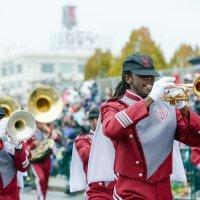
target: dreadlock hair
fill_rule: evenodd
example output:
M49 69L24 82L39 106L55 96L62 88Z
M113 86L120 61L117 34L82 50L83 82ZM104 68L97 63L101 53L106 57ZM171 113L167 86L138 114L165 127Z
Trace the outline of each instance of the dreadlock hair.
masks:
M118 83L117 87L115 89L114 96L113 94L112 98L121 98L124 94L126 90L126 89L130 89L130 85L126 83L124 76L126 75L131 76L132 72L130 71L124 71L122 74L122 81Z

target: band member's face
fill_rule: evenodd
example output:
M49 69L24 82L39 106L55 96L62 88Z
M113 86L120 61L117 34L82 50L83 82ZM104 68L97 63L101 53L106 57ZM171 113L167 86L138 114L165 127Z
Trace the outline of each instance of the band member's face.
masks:
M96 129L98 118L94 118L89 120L90 124L92 130L95 131Z
M155 77L153 76L141 76L133 74L131 75L133 76L127 76L125 79L128 84L130 84L130 86L131 90L143 98L146 98L149 94L151 91L153 84L155 80ZM147 86L150 85L151 85L151 87Z

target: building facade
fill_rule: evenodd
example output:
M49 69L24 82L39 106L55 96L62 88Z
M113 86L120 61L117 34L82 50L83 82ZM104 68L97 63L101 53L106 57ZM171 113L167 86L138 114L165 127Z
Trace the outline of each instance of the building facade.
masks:
M56 54L25 54L21 55L15 55L4 57L0 59L0 90L1 94L5 95L9 95L19 100L20 102L25 100L30 91L35 87L41 84L46 84L51 85L62 91L65 88L73 86L79 82L83 81L84 75L84 66L88 58L88 56Z

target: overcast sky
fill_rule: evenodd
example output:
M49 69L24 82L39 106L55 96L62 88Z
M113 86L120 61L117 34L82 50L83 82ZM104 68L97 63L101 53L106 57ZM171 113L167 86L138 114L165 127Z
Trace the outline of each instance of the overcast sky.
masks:
M119 54L120 50L127 41L132 30L144 26L149 28L153 39L160 45L167 59L169 59L181 43L185 43L193 45L200 45L200 0L124 0L71 0L77 7L78 28L81 30L90 31L100 34L107 34L112 38L111 43L111 50L115 55ZM70 1L68 0L0 0L0 49L13 45L21 45L29 48L36 49L44 48L48 45L50 37L61 30L61 9L62 5L66 4Z

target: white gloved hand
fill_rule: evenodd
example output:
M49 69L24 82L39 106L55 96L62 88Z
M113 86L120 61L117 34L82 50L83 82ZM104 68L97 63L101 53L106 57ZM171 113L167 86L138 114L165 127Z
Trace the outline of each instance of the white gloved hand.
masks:
M178 109L182 109L185 105L186 107L186 101L178 100L180 101L177 101L176 109L177 108Z
M16 149L21 150L22 146L21 142L20 142L16 140L15 140L11 137L10 136L8 133L5 133L5 138L7 139L3 140L9 144L8 147L9 145L12 149Z
M5 134L3 138L2 139L2 140L4 144L4 147L7 152L12 155L15 155L15 149L11 144L9 139Z
M165 91L166 88L174 85L175 78L173 77L162 77L162 78L154 82L153 87L149 95L154 101L155 101L163 95L164 95Z
M184 90L180 88L178 88L171 90L170 92L170 89L168 95L172 97L180 96L184 96L185 94ZM178 100L176 105L174 106L178 109L182 109L186 104L186 101L180 100Z

